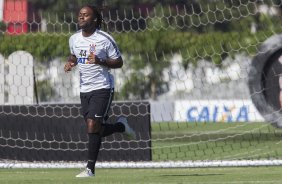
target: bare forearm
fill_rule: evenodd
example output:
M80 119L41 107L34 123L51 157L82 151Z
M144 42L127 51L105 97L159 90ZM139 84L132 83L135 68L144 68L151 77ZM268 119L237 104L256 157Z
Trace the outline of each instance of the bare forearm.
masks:
M77 65L77 60L75 56L74 55L70 55L68 58L66 63L64 67L64 71L67 72L71 71L73 67Z
M99 64L103 66L105 66L113 69L117 68L121 68L123 65L123 61L122 57L118 57L120 58L114 59L109 58L105 60L99 60L98 63Z
M67 60L67 62L74 63L72 64L77 65L77 59L75 55L70 55Z

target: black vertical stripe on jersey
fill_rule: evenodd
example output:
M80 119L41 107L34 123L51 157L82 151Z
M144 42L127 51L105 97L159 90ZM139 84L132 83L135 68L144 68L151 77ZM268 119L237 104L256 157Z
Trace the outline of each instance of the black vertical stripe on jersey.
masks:
M116 44L109 36L102 32L98 31L97 30L97 34L99 34L105 37L111 42L114 47L117 54L119 54L119 52L118 48Z

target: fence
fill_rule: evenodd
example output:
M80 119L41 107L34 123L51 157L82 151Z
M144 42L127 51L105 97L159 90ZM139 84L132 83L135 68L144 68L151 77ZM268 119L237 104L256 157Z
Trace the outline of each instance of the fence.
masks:
M34 96L35 98L34 91L34 73L33 56L27 52L23 51L17 51L13 53L6 59L1 55L0 56L0 95L0 100L1 104L33 104L35 103Z

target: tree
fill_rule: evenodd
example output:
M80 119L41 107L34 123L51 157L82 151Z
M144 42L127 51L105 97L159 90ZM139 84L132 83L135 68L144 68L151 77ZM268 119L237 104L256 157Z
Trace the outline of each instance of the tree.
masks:
M149 98L156 100L159 94L163 93L162 87L166 83L162 80L163 76L163 70L169 66L170 66L170 58L172 57L171 53L175 50L174 45L171 40L165 39L168 34L174 34L173 32L166 29L168 23L156 18L147 23L149 27L154 27L153 31L147 32L131 33L127 35L132 39L122 42L127 43L124 50L126 50L128 55L133 55L129 61L129 66L133 71L127 81L122 90L122 96L126 96L127 100L131 96L142 99Z
M128 60L128 66L132 71L129 76L127 81L122 90L121 95L126 97L128 99L131 95L135 99L144 99L148 98L156 100L158 94L162 94L162 86L166 83L162 80L163 76L163 70L170 65L169 60L171 56L168 51L170 45L165 45L163 38L166 37L163 35L167 32L163 32L151 31L153 32L143 34L141 33L135 34L134 41L130 42L126 47L128 48L125 54L129 55L126 57L131 59Z

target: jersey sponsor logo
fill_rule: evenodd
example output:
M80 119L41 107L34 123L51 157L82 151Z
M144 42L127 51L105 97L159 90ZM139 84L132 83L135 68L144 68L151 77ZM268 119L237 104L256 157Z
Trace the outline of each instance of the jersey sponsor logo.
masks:
M89 58L78 58L77 62L83 64L91 64L89 60L87 59Z

